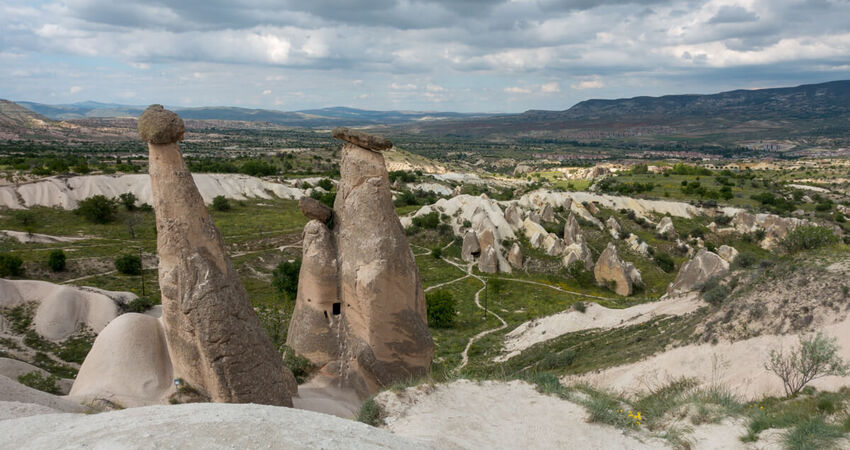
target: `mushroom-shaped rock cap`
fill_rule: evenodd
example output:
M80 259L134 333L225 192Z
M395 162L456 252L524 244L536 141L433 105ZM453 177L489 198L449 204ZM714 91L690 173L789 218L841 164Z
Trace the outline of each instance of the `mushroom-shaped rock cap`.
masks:
M332 130L333 137L340 139L363 148L375 151L381 151L389 149L393 146L392 142L388 139L359 131L350 129L346 127L337 127Z
M185 129L183 121L175 112L164 109L163 105L155 104L148 107L140 117L138 121L138 129L140 136L143 141L155 144L168 144L183 140Z

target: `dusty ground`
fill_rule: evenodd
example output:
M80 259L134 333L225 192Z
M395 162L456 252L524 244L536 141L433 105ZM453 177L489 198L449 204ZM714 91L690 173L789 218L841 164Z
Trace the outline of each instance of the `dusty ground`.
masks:
M201 404L193 404L143 407L90 415L72 414L53 414L0 421L0 434L3 448L28 449L82 448L119 449L156 448L193 449L220 448L255 449L262 448L313 449L410 449L431 448L424 445L357 422L337 418L332 416L289 408L246 404Z

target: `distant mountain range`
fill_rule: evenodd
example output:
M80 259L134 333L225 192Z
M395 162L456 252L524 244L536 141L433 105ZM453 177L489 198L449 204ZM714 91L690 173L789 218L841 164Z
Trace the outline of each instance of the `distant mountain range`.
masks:
M237 107L199 107L195 108L169 107L185 119L264 122L285 126L317 128L339 126L391 125L410 122L484 117L488 114L471 114L448 112L391 111L374 111L343 107L335 107L287 112L277 110L241 108ZM87 118L115 118L138 117L147 106L140 106L93 102L91 101L61 105L51 105L21 101L16 103L53 120L69 120Z
M792 87L750 90L738 90L708 95L675 95L608 100L586 100L564 111L531 110L518 114L471 114L447 112L376 111L339 107L287 112L274 110L230 107L172 108L185 119L196 120L259 122L288 127L325 128L336 126L380 126L382 133L391 136L407 135L411 136L452 137L498 140L521 138L593 141L612 139L656 143L682 143L688 145L731 145L753 139L830 139L834 145L850 145L850 80ZM138 117L145 108L140 106L87 102L64 105L50 105L28 102L1 102L0 107L0 135L11 128L53 120L69 121L70 125L98 129L112 122Z
M581 102L564 111L530 110L520 114L481 118L455 120L434 124L422 123L411 124L405 127L406 132L437 136L496 137L523 137L592 140L612 138L650 140L654 137L671 138L682 141L695 138L703 140L709 137L715 141L751 139L773 139L797 137L842 136L846 139L850 130L850 80L792 87L751 90L738 90L708 95L675 95L607 100L594 99Z

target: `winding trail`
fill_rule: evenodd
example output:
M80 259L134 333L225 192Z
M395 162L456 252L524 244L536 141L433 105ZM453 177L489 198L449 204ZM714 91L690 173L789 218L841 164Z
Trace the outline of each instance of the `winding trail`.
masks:
M505 329L507 326L507 322L500 316L490 309L485 310L485 311L498 319L502 324L498 327L482 331L470 338L466 346L461 355L462 359L461 363L453 370L458 373L464 367L468 364L468 354L469 350L474 343L481 338L491 333ZM472 271L473 263L470 263L466 268L467 277L471 277L481 282L483 286L474 294L474 302L478 308L484 310L484 309L480 302L480 294L486 287L486 280L482 277L475 275ZM453 266L460 268L460 265L448 260L444 260Z

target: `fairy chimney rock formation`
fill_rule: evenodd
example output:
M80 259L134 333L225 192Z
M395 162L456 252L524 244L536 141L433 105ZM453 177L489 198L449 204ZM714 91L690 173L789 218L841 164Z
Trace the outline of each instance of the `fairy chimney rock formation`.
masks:
M331 232L321 220L312 220L306 224L303 232L302 257L295 308L292 315L287 336L287 345L315 365L322 366L339 358L340 346L338 339L340 324L340 302L338 298L338 266L335 240Z
M570 213L569 217L565 223L563 237L565 245L568 246L579 242L581 229L573 213Z
M677 293L686 292L698 289L707 281L712 278L725 275L729 270L730 264L716 253L707 250L703 248L698 251L694 258L682 265L674 281L668 287L667 293Z
M519 244L515 242L512 246L509 252L508 257L508 261L511 266L517 269L521 269L523 266L523 255Z
M366 396L396 382L426 375L433 356L433 342L427 324L425 298L418 269L403 229L394 209L387 170L381 151L392 147L390 140L345 128L333 129L333 136L344 140L340 168L341 177L333 209L333 229L329 231L321 221L313 220L305 228L301 277L288 341L294 350L324 368L325 372L338 374L341 381Z
M474 231L468 230L464 235L461 252L461 258L467 262L472 262L481 253L481 249L477 235Z
M308 218L312 220L317 220L323 223L327 223L331 218L333 212L331 208L313 198L305 196L299 200L299 207L302 213Z
M619 257L616 247L610 242L596 262L594 269L594 273L597 283L610 286L615 293L624 296L632 295L634 287L642 284L641 276L633 264L624 261Z
M478 267L481 272L493 274L498 272L498 258L496 249L492 246L488 246L482 253L479 259L478 263Z
M292 406L291 393L297 392L296 381L260 324L245 290L224 249L224 244L176 144L184 135L183 121L175 114L159 105L152 105L140 117L138 125L140 135L149 146L149 168L156 221L159 262L159 280L163 308L162 319L174 377L197 391L201 397L215 402L254 403Z

